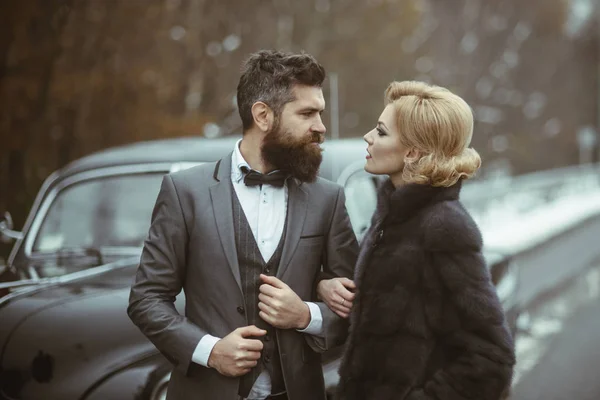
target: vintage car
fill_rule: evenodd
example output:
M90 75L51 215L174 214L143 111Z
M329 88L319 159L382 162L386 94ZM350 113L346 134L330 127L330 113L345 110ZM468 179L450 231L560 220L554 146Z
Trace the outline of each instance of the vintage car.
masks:
M0 222L0 235L17 239L5 268L0 273L0 399L89 400L123 399L154 400L165 399L171 365L130 321L126 313L129 291L149 225L151 212L164 174L221 158L232 151L236 137L215 139L188 138L143 142L99 152L76 161L51 175L39 191L22 232L14 231L9 213ZM347 207L356 235L360 239L367 228L376 202L376 187L380 180L364 172L365 143L357 139L327 141L320 175L344 186L347 198ZM512 322L516 307L511 300L517 281L510 259L487 251L491 273ZM323 354L323 370L328 391L335 387L341 347ZM180 294L176 306L182 313L184 298Z

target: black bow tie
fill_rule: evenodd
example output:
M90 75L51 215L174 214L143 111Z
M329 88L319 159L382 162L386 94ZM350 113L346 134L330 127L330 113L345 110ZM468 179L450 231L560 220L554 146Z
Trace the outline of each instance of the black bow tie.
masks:
M286 179L290 176L288 172L281 170L276 170L271 172L267 174L263 174L257 171L249 169L246 167L242 167L242 170L245 174L244 178L244 182L246 186L254 186L259 185L266 184L278 187L283 187Z

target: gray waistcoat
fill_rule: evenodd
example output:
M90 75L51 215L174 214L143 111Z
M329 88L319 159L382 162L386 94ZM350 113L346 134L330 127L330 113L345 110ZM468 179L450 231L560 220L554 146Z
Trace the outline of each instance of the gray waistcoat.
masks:
M270 373L272 388L272 394L278 394L285 391L285 386L283 378L275 328L267 323L259 317L258 298L261 281L259 275L263 274L272 276L276 274L281 258L287 223L287 218L279 244L274 253L268 262L264 261L235 191L233 189L233 212L235 239L243 292L245 300L245 310L239 309L240 312L245 312L248 325L254 325L267 331L266 335L260 338L264 345L261 359L254 369L240 379L239 395L246 398L254 383L262 371L266 368Z

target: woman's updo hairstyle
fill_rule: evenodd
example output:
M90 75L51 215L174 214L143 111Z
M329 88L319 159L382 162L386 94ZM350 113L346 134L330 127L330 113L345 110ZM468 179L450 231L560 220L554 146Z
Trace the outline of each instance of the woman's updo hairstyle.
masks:
M467 179L472 177L481 165L481 158L475 150L468 147L471 141L473 132L473 114L471 108L463 99L444 88L417 81L405 81L401 82L392 82L385 91L385 105L393 104L396 112L396 120L401 142L405 147L418 149L421 157L413 162L407 162L403 171L403 180L407 183L428 184L434 186L452 186L461 178Z

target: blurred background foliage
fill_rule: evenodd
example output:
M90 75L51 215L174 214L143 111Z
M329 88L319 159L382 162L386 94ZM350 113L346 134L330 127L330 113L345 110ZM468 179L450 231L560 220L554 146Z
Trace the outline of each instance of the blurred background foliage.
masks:
M372 128L382 108L383 90L391 80L419 79L445 86L463 96L475 110L476 127L473 145L483 156L482 178L517 174L597 160L599 113L599 62L598 7L594 0L242 0L3 0L0 5L0 211L11 210L19 230L44 178L71 160L104 148L142 140L193 135L212 137L241 133L235 102L235 92L241 63L249 53L265 47L315 54L335 80L327 81L324 88L327 101L338 99L336 113L325 113L326 124L339 137L359 137Z

